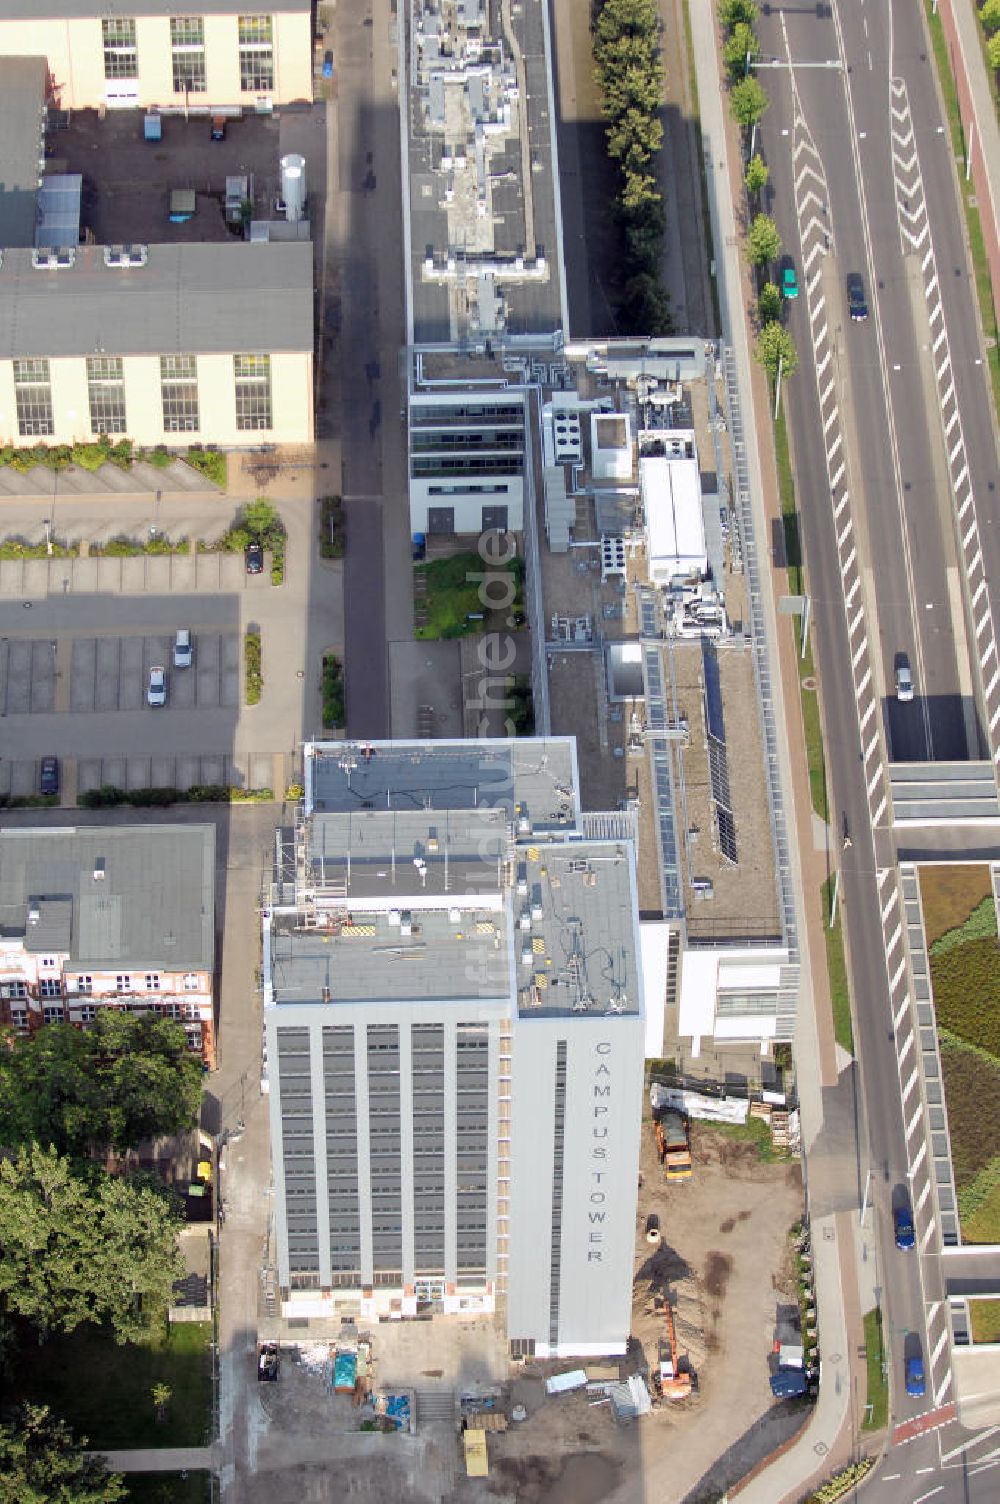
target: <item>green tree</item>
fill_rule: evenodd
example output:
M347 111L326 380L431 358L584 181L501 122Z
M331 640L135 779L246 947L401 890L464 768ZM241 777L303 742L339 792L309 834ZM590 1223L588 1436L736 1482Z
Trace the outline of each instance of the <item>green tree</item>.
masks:
M661 149L663 137L663 126L658 116L642 112L633 106L609 126L607 132L608 151L613 158L624 159L626 170L631 162L638 166L644 165L654 153Z
M745 181L747 189L752 195L759 195L769 180L769 170L759 154L755 154L748 163L745 174Z
M980 21L989 38L1000 31L1000 0L986 0L979 12Z
M990 65L994 70L1000 70L1000 31L989 38L987 46L988 57Z
M797 367L797 353L791 336L787 329L778 322L774 321L764 325L759 334L755 349L756 358L774 382L780 365L783 379L793 375Z
M647 37L657 37L659 28L659 19L655 0L605 0L594 27L597 46L625 35Z
M86 1454L86 1437L76 1441L65 1423L51 1416L47 1407L27 1405L18 1410L13 1425L0 1425L0 1504L116 1504L127 1497L124 1481L119 1475L110 1474L101 1458Z
M758 318L761 326L780 320L782 301L781 292L773 282L767 281L761 289L758 299Z
M188 1048L183 1026L170 1020L108 1012L100 1012L91 1029L80 1030L68 1024L48 1024L32 1036L14 1039L0 1051L0 1143L53 1145L61 1153L80 1156L111 1149L126 1150L149 1138L190 1130L197 1121L201 1090L201 1062Z
M626 281L620 312L620 320L623 333L655 336L668 334L671 330L672 323L668 298L659 279L643 272Z
M165 1190L146 1179L127 1180L111 1177L93 1165L80 1167L55 1152L33 1145L0 1162L0 1302L7 1311L27 1319L41 1331L72 1331L84 1321L109 1322L118 1343L139 1339L168 1305L174 1281L183 1274L184 1265L176 1246L180 1220Z
M735 84L730 93L730 107L733 118L742 127L747 129L758 121L768 107L770 102L765 91L756 78L751 76Z
M259 497L243 506L239 523L253 539L265 543L277 532L283 531L279 514L273 505L264 498Z
M624 238L626 263L630 274L642 272L656 276L659 270L665 227L665 213L661 199L645 201L633 211L621 210L620 219Z
M641 172L626 175L621 197L621 203L626 210L631 211L641 208L647 204L659 200L660 195L657 190L655 180L650 174Z
M161 1422L165 1417L166 1410L172 1398L172 1388L164 1382L158 1382L152 1386L150 1393L154 1406L156 1421Z
M754 266L762 266L777 259L781 252L782 242L774 220L766 214L758 213L754 218L747 233L746 243L749 260Z
M757 58L760 50L757 38L751 26L741 21L735 25L724 47L723 56L725 65L730 81L734 83L748 76L749 71L748 64Z
M755 0L720 0L718 10L720 22L727 33L731 33L737 25L744 24L753 27L758 17L758 11Z

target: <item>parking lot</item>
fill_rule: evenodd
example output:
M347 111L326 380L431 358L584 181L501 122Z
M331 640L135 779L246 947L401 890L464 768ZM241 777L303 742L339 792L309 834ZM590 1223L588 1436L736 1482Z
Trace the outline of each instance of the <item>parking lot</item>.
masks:
M70 681L70 711L77 712L135 710L145 705L149 671L155 665L167 669L167 702L163 710L196 706L239 706L240 641L237 632L221 633L199 633L194 641L194 663L185 669L173 666L173 636L78 637L71 644ZM4 676L0 657L0 697L7 692L11 676Z

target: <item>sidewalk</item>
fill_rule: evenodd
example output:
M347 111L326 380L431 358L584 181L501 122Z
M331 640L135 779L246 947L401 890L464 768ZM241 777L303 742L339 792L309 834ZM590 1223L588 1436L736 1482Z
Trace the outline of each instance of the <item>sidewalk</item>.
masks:
M708 6L692 6L691 19L723 335L734 351L746 431L757 436L747 453L754 522L762 568L772 581L764 606L776 719L796 741L794 758L787 743L780 742L780 773L793 840L790 844L801 953L802 980L795 1042L816 1293L822 1342L822 1381L815 1410L798 1438L736 1490L743 1504L778 1504L779 1500L794 1499L855 1455L851 1405L866 1391L863 1364L856 1356L862 1336L855 1259L857 1212L838 1210L857 1200L850 1156L838 1155L833 1143L846 1124L844 1093L849 1077L838 1090L838 1064L829 997L818 890L828 874L824 851L816 849L799 702L798 671L793 632L786 623L779 632L774 601L786 588L784 574L773 571L768 542L780 512L766 376L752 360L746 314L754 302L752 284L741 268L734 198L741 190L741 164L737 128L728 126L716 47L714 12Z
M218 1448L214 1446L195 1448L153 1448L113 1451L100 1454L111 1471L117 1473L152 1472L211 1471L218 1465Z

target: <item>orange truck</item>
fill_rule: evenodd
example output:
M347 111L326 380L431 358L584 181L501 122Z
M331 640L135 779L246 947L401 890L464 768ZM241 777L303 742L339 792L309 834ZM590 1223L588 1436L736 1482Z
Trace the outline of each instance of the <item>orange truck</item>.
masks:
M685 1180L692 1177L692 1165L688 1119L678 1111L668 1108L661 1113L654 1123L659 1152L660 1163L664 1166L665 1178L669 1181Z

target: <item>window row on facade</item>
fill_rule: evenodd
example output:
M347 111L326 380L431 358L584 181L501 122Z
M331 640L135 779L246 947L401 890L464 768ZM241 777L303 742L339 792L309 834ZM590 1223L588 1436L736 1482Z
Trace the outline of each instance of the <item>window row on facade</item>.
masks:
M175 95L206 94L208 87L204 19L198 16L175 16L170 18L170 36L173 88ZM238 17L238 52L240 87L244 93L270 93L274 87L274 30L272 17L267 15L244 15ZM107 81L138 80L140 60L135 18L114 17L102 19L104 75Z
M44 439L56 433L52 393L51 363L48 358L14 359L13 374L18 434L25 439ZM102 355L85 358L90 426L95 437L121 435L128 432L123 357ZM193 355L160 356L159 371L163 429L168 434L194 434L200 431L200 416L197 357ZM273 425L270 354L246 353L233 355L237 431L269 431Z

